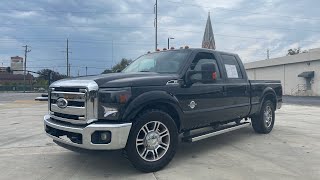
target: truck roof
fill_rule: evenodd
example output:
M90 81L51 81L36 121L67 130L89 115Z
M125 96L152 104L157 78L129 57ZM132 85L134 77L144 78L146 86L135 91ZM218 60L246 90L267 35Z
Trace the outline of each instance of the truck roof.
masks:
M236 55L238 54L234 53L227 52L214 50L213 49L199 48L182 48L184 49L180 48L182 49L174 49L164 50L152 52L150 53L158 53L168 51L186 51L201 52L216 52L224 54L234 55L238 56Z

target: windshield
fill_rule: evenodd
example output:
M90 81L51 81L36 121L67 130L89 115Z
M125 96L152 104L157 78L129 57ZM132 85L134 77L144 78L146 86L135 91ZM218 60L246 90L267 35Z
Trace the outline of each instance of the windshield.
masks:
M167 73L177 73L182 67L184 65L188 55L189 51L162 51L164 52L160 52L149 54L144 55L140 57L133 62L125 69L121 72L127 73L142 72L146 72Z

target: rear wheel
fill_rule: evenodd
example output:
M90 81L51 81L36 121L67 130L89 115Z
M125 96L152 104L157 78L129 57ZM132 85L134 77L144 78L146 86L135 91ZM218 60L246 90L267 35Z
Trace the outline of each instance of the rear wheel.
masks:
M264 102L260 111L259 115L256 116L252 118L252 125L255 132L260 133L267 134L271 132L273 128L275 120L275 108L273 104L270 100L268 100Z
M140 115L136 120L129 135L126 150L128 158L135 167L140 170L146 172L151 172L159 170L168 164L174 156L178 142L178 134L176 125L173 119L166 113L160 110L148 110Z

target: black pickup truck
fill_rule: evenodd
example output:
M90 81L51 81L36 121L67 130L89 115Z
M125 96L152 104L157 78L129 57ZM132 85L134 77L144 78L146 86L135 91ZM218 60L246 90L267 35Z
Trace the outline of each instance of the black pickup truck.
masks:
M238 55L206 49L199 49L183 48L185 49L169 50L145 54L135 60L121 72L96 76L82 77L57 81L52 84L49 89L49 113L44 118L45 131L57 144L66 148L76 150L108 150L123 149L126 155L135 167L146 172L156 171L167 165L174 156L179 140L183 142L191 142L252 125L254 130L258 133L268 134L273 128L275 120L275 110L281 107L282 101L282 87L280 81L249 81L243 65Z

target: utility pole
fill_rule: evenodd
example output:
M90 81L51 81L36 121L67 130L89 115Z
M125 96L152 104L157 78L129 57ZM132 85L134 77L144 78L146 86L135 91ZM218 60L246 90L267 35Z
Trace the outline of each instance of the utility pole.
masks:
M69 74L68 77L72 76L71 75L71 64L68 64L68 70Z
M270 59L270 52L268 48L267 51L267 59Z
M67 70L67 75L68 77L70 72L69 69L69 47L68 40L67 38L67 43L66 54L67 52L66 56Z
M27 58L27 53L32 52L30 51L32 50L28 49L28 45L24 45L26 46L21 46L25 48L25 52L24 67L24 94L26 91L26 68L27 62L26 64Z
M112 37L112 65L114 65L114 48L113 45L114 47L114 42Z
M66 53L66 66L67 74L66 74L69 78L70 74L69 68L70 70L69 65L69 53L73 53L69 51L69 42L67 38L67 44L66 51L61 51L65 53Z
M86 65L86 75L87 77L87 72L88 68Z
M155 51L157 51L157 44L158 46L157 39L157 23L158 9L158 0L156 0L155 7L154 5L155 19L154 23L155 27Z

